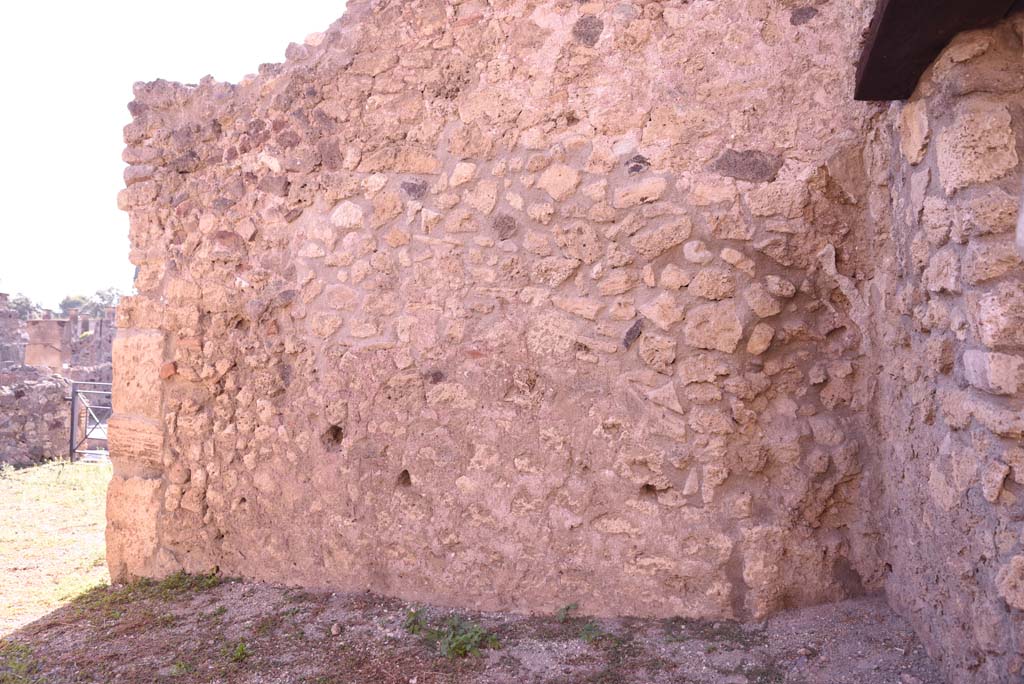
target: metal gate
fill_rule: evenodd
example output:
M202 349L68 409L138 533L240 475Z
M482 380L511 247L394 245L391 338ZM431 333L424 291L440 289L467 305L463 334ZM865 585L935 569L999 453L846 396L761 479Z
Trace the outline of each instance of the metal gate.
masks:
M69 459L85 461L106 461L109 457L107 434L107 425L112 412L111 399L111 383L87 382L71 382L70 408L71 412L69 450Z

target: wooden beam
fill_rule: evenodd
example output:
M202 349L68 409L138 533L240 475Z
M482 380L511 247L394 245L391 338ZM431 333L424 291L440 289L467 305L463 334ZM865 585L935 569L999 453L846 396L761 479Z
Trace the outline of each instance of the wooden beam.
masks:
M912 94L921 75L957 33L987 25L1004 17L1014 4L1016 0L878 0L878 4L861 57L857 72L855 95L856 100L885 100L906 99Z

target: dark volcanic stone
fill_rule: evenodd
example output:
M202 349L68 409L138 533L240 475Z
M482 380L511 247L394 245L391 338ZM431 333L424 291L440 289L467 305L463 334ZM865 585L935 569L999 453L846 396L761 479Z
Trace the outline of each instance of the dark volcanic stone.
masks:
M331 138L318 142L318 149L320 153L323 166L329 170L338 170L342 169L344 156L336 139Z
M198 154L194 151L190 151L168 163L168 167L172 170L180 174L184 174L191 173L198 169L200 164L200 159Z
M426 192L428 186L426 181L418 179L413 180L406 180L401 183L401 188L411 199L419 199L423 197Z
M280 134L277 138L278 143L283 147L287 149L294 147L300 143L301 139L299 135L293 131L287 130Z
M628 350L634 342L639 338L642 332L643 323L643 319L639 317L626 332L623 339L623 347Z
M573 36L577 42L588 47L592 47L597 43L603 29L603 21L596 16L587 15L579 19L574 25L572 32Z
M647 170L650 166L650 161L642 155L637 154L626 162L627 171L631 176Z
M517 231L517 223L513 217L505 214L500 214L494 218L493 226L498 236L498 240L505 240L510 238Z
M714 172L740 180L751 182L772 182L785 161L782 157L755 150L737 150L727 149L722 154L713 164L711 168Z
M225 212L237 203L235 200L226 197L222 197L213 201L212 206L216 213L219 215Z
M816 8L807 6L798 8L793 11L790 18L790 23L795 26L805 24L818 15L818 11Z
M287 196L290 184L285 175L276 175L272 174L264 177L258 184L259 189L270 194L281 196Z

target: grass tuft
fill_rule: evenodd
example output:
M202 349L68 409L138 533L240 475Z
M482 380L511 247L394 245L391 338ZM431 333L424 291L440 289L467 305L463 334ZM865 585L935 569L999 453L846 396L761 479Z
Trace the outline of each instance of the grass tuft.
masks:
M572 602L559 609L556 614L556 618L559 623L564 624L570 619L570 615L577 610L579 606L577 602Z
M24 644L9 640L1 640L0 645L0 684L35 684L40 681L36 675L39 669L31 648Z
M196 667L190 663L179 659L172 664L170 674L173 677L179 677L194 673L196 671Z
M229 645L225 646L223 652L226 657L233 663L240 663L244 661L252 655L252 651L248 645L244 640L239 640L233 647Z

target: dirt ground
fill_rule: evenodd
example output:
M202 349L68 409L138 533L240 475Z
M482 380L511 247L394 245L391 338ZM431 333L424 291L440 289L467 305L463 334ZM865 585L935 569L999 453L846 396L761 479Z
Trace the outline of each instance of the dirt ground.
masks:
M0 471L0 684L161 683L185 682L229 684L421 684L464 683L529 684L935 684L942 681L909 628L877 596L788 613L758 624L682 620L591 620L567 605L558 615L533 617L448 611L365 594L351 595L313 592L209 576L175 575L165 581L106 587L103 560L103 500L110 466L52 464L23 470Z
M0 466L0 638L17 627L46 614L87 589L109 582L104 552L105 492L112 473L109 464L53 462L23 469Z
M872 597L783 614L760 624L679 620L589 620L567 607L560 615L540 617L463 613L452 623L452 612L369 595L318 593L254 583L180 575L161 582L94 589L0 642L0 684L52 683L177 682L276 684L438 684L447 682L513 684L654 684L658 683L729 684L934 684L942 681L907 625L891 613L880 598Z

